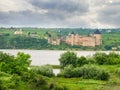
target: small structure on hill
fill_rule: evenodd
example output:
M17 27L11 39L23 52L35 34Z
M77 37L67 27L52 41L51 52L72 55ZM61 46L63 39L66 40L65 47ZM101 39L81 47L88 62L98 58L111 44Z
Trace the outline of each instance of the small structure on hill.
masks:
M48 38L48 43L55 45L60 45L61 40L60 39L56 39Z
M18 30L17 29L14 33L14 35L22 35L23 33L22 29Z

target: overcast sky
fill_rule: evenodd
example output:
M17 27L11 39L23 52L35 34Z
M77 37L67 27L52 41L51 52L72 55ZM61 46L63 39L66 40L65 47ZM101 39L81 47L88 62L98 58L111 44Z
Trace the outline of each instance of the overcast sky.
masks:
M21 26L45 27L73 27L94 28L120 28L120 0L0 0L0 26Z

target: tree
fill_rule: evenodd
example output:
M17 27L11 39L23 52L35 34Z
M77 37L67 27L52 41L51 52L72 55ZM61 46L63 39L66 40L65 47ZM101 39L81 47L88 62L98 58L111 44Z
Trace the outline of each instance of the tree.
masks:
M0 48L3 48L1 49L5 48L5 37L0 35Z
M83 56L81 56L81 57L77 59L77 66L81 66L88 63L87 59Z
M68 51L62 54L61 55L60 59L59 59L61 67L64 67L71 64L74 66L76 66L77 57L76 53Z
M110 52L108 56L106 64L114 65L115 64L120 64L120 55L114 52Z
M108 55L105 53L95 53L93 56L97 63L101 65L106 63L107 61Z
M25 54L21 52L18 52L18 53L14 60L14 63L11 64L14 66L14 70L13 73L22 74L24 72L28 71L29 65L30 67L31 60L30 59L30 55L29 54Z
M31 62L31 60L29 60L30 56L30 55L19 52L15 58L13 55L10 55L2 52L0 52L0 70L3 72L13 74L18 74L19 75L23 73L24 72L28 71L28 68Z

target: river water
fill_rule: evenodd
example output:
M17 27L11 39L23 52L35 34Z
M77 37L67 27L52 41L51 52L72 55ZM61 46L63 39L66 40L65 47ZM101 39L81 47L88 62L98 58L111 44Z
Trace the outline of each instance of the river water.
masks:
M55 50L13 50L9 49L11 50L7 49L0 49L0 51L2 51L6 53L10 53L11 55L15 55L19 52L23 52L30 55L31 57L31 61L32 59L31 65L37 65L37 66L49 64L54 65L59 65L59 59L61 54L67 51ZM78 57L83 56L91 56L95 53L97 52L95 51L75 51L75 53L76 53ZM109 53L109 51L103 51L101 52ZM120 54L120 51L116 52Z

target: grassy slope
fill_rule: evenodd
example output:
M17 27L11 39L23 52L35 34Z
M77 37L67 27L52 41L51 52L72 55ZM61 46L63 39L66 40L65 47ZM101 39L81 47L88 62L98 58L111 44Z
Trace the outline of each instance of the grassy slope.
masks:
M114 43L118 44L116 43L120 44L120 33L114 33L110 34L103 34L102 36L103 40L103 44L106 45L114 44L112 45L116 44Z
M62 29L57 28L59 29L57 29L53 28L55 29L49 28L23 28L23 32L25 36L26 34L27 36L28 32L33 33L37 32L38 36L38 37L43 38L45 37L45 33L47 32L51 34L53 38L56 38L58 34L64 36L64 37L69 34L69 32L75 31L74 32L82 35L86 35L90 32L94 32L94 30L90 29L92 30L85 29L87 30L79 29L68 29L70 28ZM115 31L111 33L102 32L104 33L102 34L103 46L102 44L103 50L105 46L108 45L113 46L111 47L120 46L120 35L119 37L120 33L120 32ZM2 28L4 29L0 29L0 34L2 34L9 33L10 35L9 39L10 38L13 36L15 35L13 35L15 30L20 30L18 29L12 29ZM61 32L58 31L62 30L61 31Z

